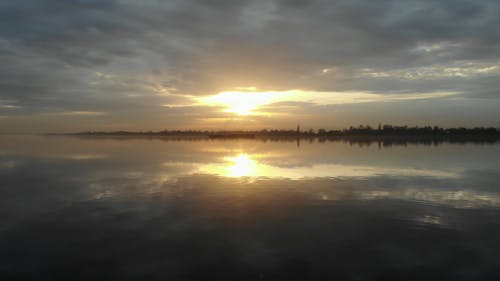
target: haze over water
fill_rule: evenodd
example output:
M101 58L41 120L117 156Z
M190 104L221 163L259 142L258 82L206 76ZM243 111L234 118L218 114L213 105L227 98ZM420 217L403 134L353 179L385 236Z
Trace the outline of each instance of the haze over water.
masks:
M89 138L29 136L2 136L0 142L0 280L364 280L500 280L500 246L500 168L498 164L500 145L459 144L380 146L363 146L341 142L289 141L229 140L177 140L154 138Z

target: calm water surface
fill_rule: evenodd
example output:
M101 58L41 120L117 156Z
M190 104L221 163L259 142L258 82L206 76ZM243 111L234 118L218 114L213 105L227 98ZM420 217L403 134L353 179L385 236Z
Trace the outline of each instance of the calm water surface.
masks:
M24 136L0 136L0 280L500 280L500 145L444 144L436 146L414 145L384 147L376 145L364 146L340 142L272 142L250 140L180 141L141 138L127 139Z

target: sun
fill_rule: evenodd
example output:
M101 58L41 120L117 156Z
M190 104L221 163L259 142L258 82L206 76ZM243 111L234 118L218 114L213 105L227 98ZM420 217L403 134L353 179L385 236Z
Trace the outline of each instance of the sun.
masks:
M262 92L250 91L246 91L224 91L212 96L204 97L200 98L199 101L204 104L212 106L220 106L224 107L225 112L233 113L239 115L254 115L259 113L257 111L259 107L272 103L273 97L273 92Z
M252 114L255 109L264 104L264 101L260 101L258 97L247 94L236 93L225 93L221 95L221 98L226 107L225 111L227 112L234 113L238 115L248 115Z

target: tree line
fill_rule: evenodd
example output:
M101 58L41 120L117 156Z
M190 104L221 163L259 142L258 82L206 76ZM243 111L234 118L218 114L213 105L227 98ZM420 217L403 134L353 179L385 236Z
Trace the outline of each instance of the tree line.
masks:
M91 131L76 133L78 135L105 135L128 136L138 136L142 135L149 136L196 136L237 137L337 137L363 136L370 137L425 137L423 136L433 137L500 137L500 128L488 127L479 127L467 128L463 127L445 128L437 126L415 126L411 127L406 125L402 126L386 125L379 124L376 128L369 125L360 125L356 127L351 126L341 130L328 130L321 128L316 130L312 129L304 130L269 129L257 130L172 130L150 131L114 131L110 132L96 131Z

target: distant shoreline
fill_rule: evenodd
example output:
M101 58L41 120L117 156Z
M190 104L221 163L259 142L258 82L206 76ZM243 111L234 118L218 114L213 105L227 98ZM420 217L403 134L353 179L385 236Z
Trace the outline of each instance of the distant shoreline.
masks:
M231 139L251 139L277 141L313 140L324 141L344 141L358 143L371 143L375 142L390 143L431 143L450 142L463 143L467 142L482 143L495 143L500 141L500 129L489 127L461 128L441 128L436 126L412 127L404 126L380 125L376 128L365 126L351 127L347 129L339 130L323 130L325 129L303 131L297 130L269 130L247 131L240 130L224 131L192 130L173 130L151 131L113 131L109 132L97 131L92 131L62 134L47 134L50 135L59 135L89 137L100 137L121 138L140 137L159 138L173 140Z
M328 130L322 129L301 131L298 126L296 130L271 129L255 130L173 130L151 131L89 131L73 133L57 134L49 134L52 135L70 135L111 136L204 136L212 138L245 138L268 137L290 137L294 138L325 137L352 137L356 136L367 137L421 137L425 136L440 137L500 137L500 128L488 127L481 127L467 128L463 127L443 128L435 126L412 127L404 126L380 125L376 128L359 125L361 126L340 130Z

